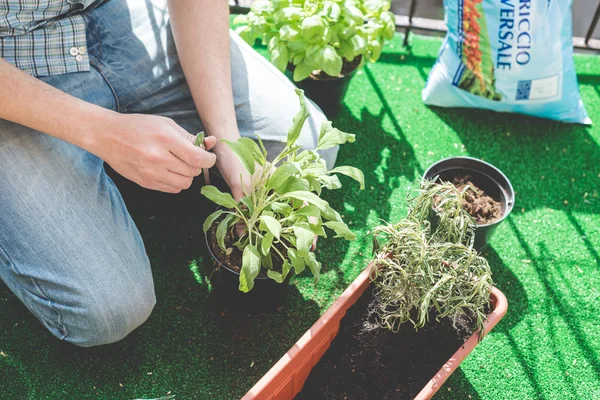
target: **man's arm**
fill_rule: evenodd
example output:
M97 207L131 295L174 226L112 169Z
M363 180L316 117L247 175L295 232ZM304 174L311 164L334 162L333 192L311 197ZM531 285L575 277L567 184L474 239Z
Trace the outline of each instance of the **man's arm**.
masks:
M224 139L236 141L240 136L235 115L231 76L229 25L229 8L227 0L169 0L169 15L179 57L197 109L208 134L214 136L220 141ZM232 190L234 196L237 200L244 195L240 183L240 174L244 175L244 185L250 184L250 177L228 146L223 143L218 143L214 150L217 155L217 165Z
M108 110L76 98L24 73L4 60L0 58L0 118L32 128L71 143L88 151L104 160L123 176L147 188L175 193L190 186L193 177L198 175L202 168L207 168L215 164L215 156L196 147L192 142L194 137L186 132L171 120L163 117L133 114L127 115ZM214 146L216 140L210 139L205 143L208 148Z

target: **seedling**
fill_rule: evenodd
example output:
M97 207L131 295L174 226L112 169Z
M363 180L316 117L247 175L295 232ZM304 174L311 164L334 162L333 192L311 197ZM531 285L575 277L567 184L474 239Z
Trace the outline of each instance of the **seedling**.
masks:
M229 193L223 193L213 186L203 186L201 193L222 208L208 215L203 227L205 233L209 231L212 225L216 224L216 240L220 248L227 253L233 251L233 247L242 252L239 288L243 293L253 289L255 279L263 268L268 277L279 283L283 283L290 273L300 274L308 267L317 283L322 266L311 249L315 236L327 237L325 228L335 231L336 236L354 241L355 237L338 213L321 197L322 189L340 189L341 183L337 174L347 175L360 183L360 187L364 190L364 176L359 169L347 165L328 170L326 163L318 152L355 140L354 135L333 128L329 121L322 124L316 150L304 150L296 144L304 124L309 115L303 92L297 88L300 104L300 111L295 117L288 133L286 146L271 162L267 161L267 151L257 135L257 143L249 138L241 138L234 142L224 141L235 153L252 178L252 190L237 203ZM225 241L228 235L236 239L228 249ZM241 236L235 227L243 226Z

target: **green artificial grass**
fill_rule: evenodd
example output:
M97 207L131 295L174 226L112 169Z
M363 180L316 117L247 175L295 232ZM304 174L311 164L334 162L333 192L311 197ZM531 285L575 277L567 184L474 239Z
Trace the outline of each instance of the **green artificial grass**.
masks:
M600 58L580 55L575 57L582 98L596 126L584 127L514 115L472 110L428 108L421 103L421 91L441 43L439 39L412 37L412 50L402 49L400 35L387 47L379 62L365 67L354 76L342 112L333 122L339 128L356 134L357 141L340 149L339 162L363 169L368 187L360 192L349 179L341 178L346 187L325 196L341 212L360 239L351 243L327 239L319 242L319 255L325 270L317 288L308 277L301 277L283 307L274 313L251 315L224 308L202 274L202 240L197 190L180 197L153 195L129 204L144 237L152 261L158 302L154 313L142 327L118 344L88 349L75 348L53 339L4 286L0 287L0 390L3 399L133 399L176 395L176 399L229 399L241 397L285 352L323 312L368 263L370 250L369 228L383 220L396 221L406 215L405 197L411 184L433 162L452 155L469 155L490 161L508 175L517 193L515 211L497 230L487 254L497 285L510 301L508 314L474 351L441 389L439 399L587 399L600 398L600 331L597 320L600 291L600 127Z

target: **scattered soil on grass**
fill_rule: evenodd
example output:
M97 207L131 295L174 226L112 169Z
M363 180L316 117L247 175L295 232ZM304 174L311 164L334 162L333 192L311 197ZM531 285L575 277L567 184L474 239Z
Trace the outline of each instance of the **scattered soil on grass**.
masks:
M310 374L301 393L294 399L299 400L331 400L412 399L469 337L472 332L472 322L466 317L457 320L455 329L451 319L445 318L437 322L434 315L430 314L430 322L417 332L410 323L402 325L400 331L396 333L379 327L377 323L377 312L379 304L372 294L372 289L368 289L342 319L339 332L326 353Z
M243 252L233 245L238 239L234 229L228 231L224 241L227 252L223 251L216 241L216 231L218 224L224 217L219 217L213 224L207 233L209 246L212 253L216 256L219 261L230 269L239 273L242 265L242 260ZM273 269L278 272L282 271L283 260L275 253L272 253ZM285 248L280 244L275 244L280 252L285 255L286 253ZM262 267L259 276L262 277L266 277L266 270Z
M459 175L454 177L452 183L457 189L462 191L468 184L469 188L465 194L462 206L474 219L477 225L483 225L495 222L502 217L502 203L497 199L493 198L473 183L470 176L466 175Z

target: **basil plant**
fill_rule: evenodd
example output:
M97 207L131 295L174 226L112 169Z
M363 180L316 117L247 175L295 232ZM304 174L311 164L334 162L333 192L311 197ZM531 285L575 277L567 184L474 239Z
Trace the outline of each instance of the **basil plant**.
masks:
M318 282L321 265L311 248L315 235L326 237L326 228L333 231L335 235L352 241L356 238L345 223L339 213L320 197L323 188L340 189L341 184L337 174L349 176L360 183L360 187L364 190L364 177L361 170L348 166L342 166L329 170L317 150L323 150L355 140L354 136L332 127L330 121L322 124L316 150L304 150L296 144L305 121L309 115L302 90L296 89L300 102L300 111L295 117L288 133L286 146L271 162L267 161L267 153L261 140L257 137L258 144L251 139L243 137L234 142L225 141L234 152L252 177L252 190L238 202L229 194L209 185L202 188L201 193L221 208L208 216L203 227L205 233L209 231L212 225L216 223L216 241L221 249L227 253L234 250L226 248L225 239L228 233L233 234L236 240L232 245L242 252L239 288L242 292L249 292L254 286L254 280L263 268L269 278L281 284L291 273L300 274L308 267ZM242 236L238 235L240 225L244 227ZM275 260L282 268L273 268Z
M300 81L308 77L315 70L324 71L328 76L336 77L340 75L344 63L349 63L357 57L362 56L361 62L367 61L375 62L381 54L384 41L392 39L395 31L395 17L390 11L391 0L260 0L252 4L251 11L246 15L239 15L233 22L240 25L235 31L252 46L259 37L266 46L267 44L271 62L283 72L291 63L294 67L293 81Z

